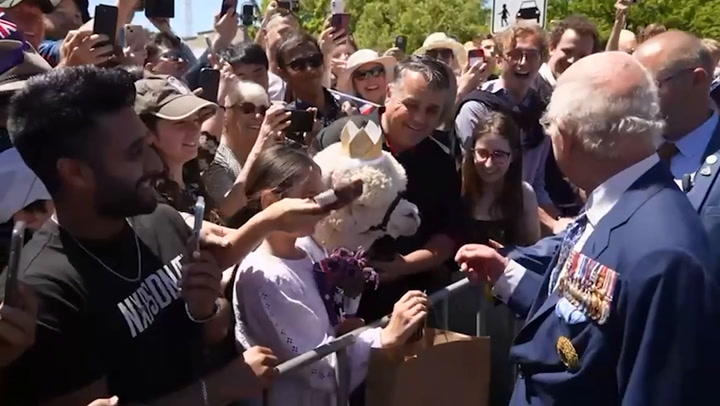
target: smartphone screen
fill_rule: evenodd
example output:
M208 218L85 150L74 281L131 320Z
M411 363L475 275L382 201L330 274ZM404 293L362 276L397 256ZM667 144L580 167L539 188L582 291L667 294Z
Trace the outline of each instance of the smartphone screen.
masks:
M215 69L207 68L203 68L200 73L199 80L199 84L202 89L202 93L199 95L204 99L210 101L214 103L218 103L218 93L220 77L220 71Z
M399 49L404 52L406 52L407 44L407 37L402 35L396 37L395 42L395 47Z
M241 18L243 26L250 26L254 23L255 17L255 9L254 5L250 4L245 4L247 5L243 5Z
M118 8L114 6L103 5L99 5L95 8L93 32L96 34L103 34L109 38L109 43L114 45L116 41L116 37L118 18ZM104 43L100 45L106 45Z
M145 8L145 13L146 17L151 18L175 18L175 7L174 0L150 0L146 1Z
M277 4L278 9L280 9L289 11L293 8L292 7L291 1L278 1Z
M483 63L485 59L484 55L484 51L481 49L473 49L468 51L468 58L469 66L474 66L479 63Z
M289 110L291 114L289 121L290 121L290 125L286 128L285 132L289 135L289 137L295 141L299 141L297 139L293 138L293 134L300 134L312 131L314 125L315 115L313 112L302 110Z
M339 31L343 31L347 34L349 33L350 15L351 14L344 13L340 14L333 14L331 18L331 26Z
M196 243L196 250L199 250L200 235L203 223L203 220L205 212L205 201L203 197L199 196L196 202L194 209L194 220L193 235L195 239Z
M19 220L15 225L12 232L7 271L7 276L4 295L4 303L13 306L18 305L18 282L17 282L21 252L23 246L25 234L25 223Z
M236 12L237 6L237 0L223 0L222 3L221 7L221 11L220 16L227 14L228 10L232 10L231 9L235 12Z

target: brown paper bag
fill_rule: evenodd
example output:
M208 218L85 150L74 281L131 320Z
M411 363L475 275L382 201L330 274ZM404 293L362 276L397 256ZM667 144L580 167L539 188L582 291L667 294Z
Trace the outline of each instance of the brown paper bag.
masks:
M422 339L401 349L373 349L370 356L366 386L366 406L487 406L488 397L490 374L490 337L475 337L447 331L426 328Z

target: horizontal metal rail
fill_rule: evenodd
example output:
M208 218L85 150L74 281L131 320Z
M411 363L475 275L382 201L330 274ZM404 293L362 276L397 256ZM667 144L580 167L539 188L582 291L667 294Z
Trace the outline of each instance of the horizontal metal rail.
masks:
M293 370L307 366L333 353L346 348L351 345L356 341L359 334L369 329L386 326L390 320L390 316L386 316L381 319L336 338L314 349L299 355L275 367L280 375ZM464 278L436 292L429 296L429 302L433 305L445 300L453 293L469 285L469 280Z

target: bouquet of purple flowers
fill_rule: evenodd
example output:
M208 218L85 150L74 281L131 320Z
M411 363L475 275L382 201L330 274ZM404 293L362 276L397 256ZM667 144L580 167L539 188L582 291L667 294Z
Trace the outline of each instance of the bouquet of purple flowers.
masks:
M376 290L379 282L378 274L368 264L368 258L364 251L360 250L355 252L344 248L337 248L326 258L314 265L315 279L329 314L331 323L336 324L339 316L355 316L361 296L367 284L372 284Z

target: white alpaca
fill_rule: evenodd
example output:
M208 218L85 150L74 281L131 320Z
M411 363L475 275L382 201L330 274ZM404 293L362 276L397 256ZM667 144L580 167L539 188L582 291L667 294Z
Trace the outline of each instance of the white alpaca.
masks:
M340 142L329 146L317 154L314 159L321 169L326 186L332 187L358 179L363 180L363 193L359 198L349 205L332 213L316 227L315 238L329 251L341 246L353 250L362 249L367 251L375 241L386 235L394 238L413 235L419 226L420 219L417 207L399 195L406 189L407 179L405 170L390 153L382 151L382 138L379 128L371 122L362 129L358 129L350 120L343 130Z

